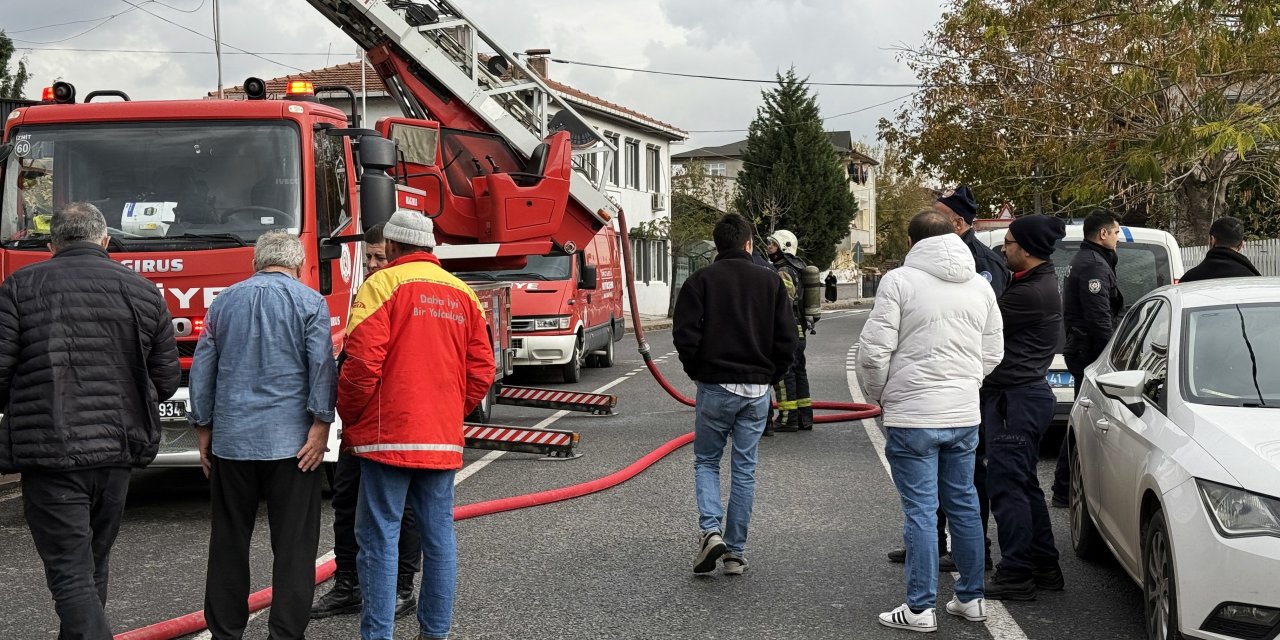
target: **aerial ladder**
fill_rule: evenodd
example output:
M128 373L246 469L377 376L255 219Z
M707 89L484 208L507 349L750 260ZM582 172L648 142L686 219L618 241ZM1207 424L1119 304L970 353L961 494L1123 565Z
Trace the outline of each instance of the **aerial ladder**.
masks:
M426 207L436 226L438 258L457 270L519 268L532 255L573 254L616 218L620 208L604 191L604 180L617 156L617 148L602 136L564 99L515 55L509 53L455 6L442 0L307 0L313 6L358 43L405 116L379 121L377 133L400 144L399 178L436 208ZM541 453L559 457L572 456L579 437L573 432L467 423L465 429L468 447ZM606 415L614 413L617 397L610 395L498 386L493 402Z

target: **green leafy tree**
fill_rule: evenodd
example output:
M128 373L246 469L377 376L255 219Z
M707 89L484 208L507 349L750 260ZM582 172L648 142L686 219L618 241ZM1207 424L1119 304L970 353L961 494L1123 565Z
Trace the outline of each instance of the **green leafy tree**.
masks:
M932 191L924 186L925 179L914 171L911 162L905 158L901 149L892 144L882 144L868 153L880 163L877 171L876 184L877 254L868 257L871 264L882 265L887 262L902 263L909 249L907 233L908 223L915 214L930 207L933 201Z
M785 228L797 234L802 252L809 262L823 270L832 263L836 253L836 245L848 237L850 223L857 211L856 200L849 191L847 172L824 129L818 105L805 82L791 69L777 76L778 86L762 92L763 102L749 127L746 147L743 156L744 168L738 175L738 192L735 202L735 209L754 220L762 234Z
M15 53L15 49L12 40L0 30L0 98L19 99L23 97L24 87L30 76L25 57L18 58L16 71L10 73L9 64Z
M1013 203L1019 211L1034 211L1037 195L1046 213L1078 217L1097 205L1124 211L1131 223L1166 227L1185 239L1203 239L1212 218L1233 213L1234 202L1227 196L1237 181L1252 175L1262 184L1275 183L1280 171L1280 75L1274 70L1280 45L1280 0L1092 0L1084 3L1055 0L947 0L942 18L920 47L903 52L924 86L893 121L881 121L882 140L900 145L920 170L949 184L968 183L988 201ZM1264 201L1276 203L1277 191L1253 192Z

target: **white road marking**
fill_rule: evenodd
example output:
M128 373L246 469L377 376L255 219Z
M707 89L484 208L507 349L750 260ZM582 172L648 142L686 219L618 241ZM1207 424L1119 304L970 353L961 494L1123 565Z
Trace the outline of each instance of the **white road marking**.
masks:
M13 489L12 493L0 497L0 503L6 502L19 497L23 494L19 485L15 485Z
M1001 601L988 599L986 602L988 610L988 617L984 624L994 640L1029 640L1026 635L1008 611ZM891 468L884 453L885 437L874 419L862 420L864 429L872 442L887 474L892 477ZM857 380L856 372L851 366L847 371L847 379L850 392L854 402L866 402ZM957 580L959 575L953 572L952 577Z

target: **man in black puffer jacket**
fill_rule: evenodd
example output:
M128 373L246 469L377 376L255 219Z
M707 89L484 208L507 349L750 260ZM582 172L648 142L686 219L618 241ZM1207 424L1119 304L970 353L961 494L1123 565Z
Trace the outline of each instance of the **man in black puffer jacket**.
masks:
M1214 221L1210 228L1210 248L1202 262L1185 273L1179 281L1188 282L1220 278L1261 276L1259 271L1246 256L1241 253L1244 246L1244 226L1242 221L1233 217L1223 217Z
M77 202L54 214L50 227L53 258L18 270L0 285L0 405L5 415L0 427L0 472L21 472L25 516L42 560L60 621L60 639L101 640L112 636L105 613L110 550L120 526L131 468L145 466L155 458L160 442L159 402L169 398L179 386L180 370L171 317L155 285L108 256L106 219L94 206Z

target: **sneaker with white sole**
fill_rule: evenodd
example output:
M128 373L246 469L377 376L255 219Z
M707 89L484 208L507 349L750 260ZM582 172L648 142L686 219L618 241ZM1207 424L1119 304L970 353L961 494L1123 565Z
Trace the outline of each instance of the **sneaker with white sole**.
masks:
M712 572L716 568L717 562L726 551L726 546L720 532L712 530L701 533L700 550L693 569L694 573L702 574Z
M736 576L741 575L748 569L748 564L745 557L731 554L727 554L722 557L722 574L729 576Z
M879 614L879 620L880 624L887 627L922 632L937 632L937 624L935 611L932 607L918 614L912 612L908 605L904 603L891 611Z
M948 613L975 622L981 622L987 620L987 612L984 598L976 598L968 602L961 602L958 597L953 596L952 600L948 602L945 608Z

